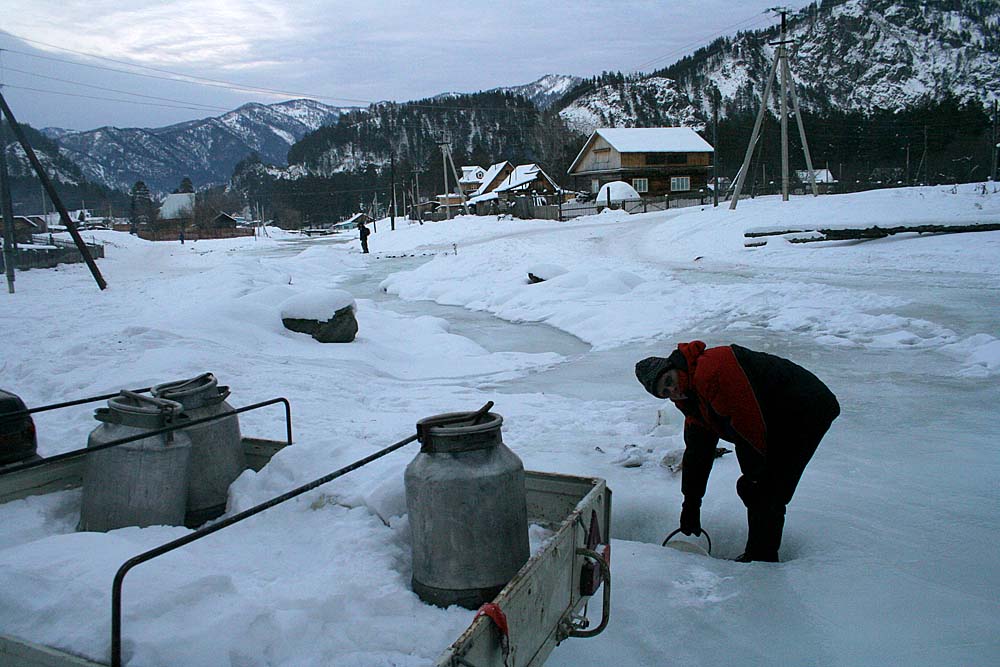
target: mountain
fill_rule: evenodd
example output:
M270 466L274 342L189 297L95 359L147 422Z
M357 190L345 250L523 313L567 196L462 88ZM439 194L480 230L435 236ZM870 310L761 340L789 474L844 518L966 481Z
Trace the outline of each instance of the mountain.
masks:
M704 126L704 118L685 92L679 89L673 80L662 77L635 79L613 77L616 81L603 85L582 86L572 103L562 108L558 114L569 128L584 134L589 134L598 127L634 127L683 126L701 130Z
M870 112L877 110L901 110L952 96L961 102L976 101L983 103L996 96L995 84L1000 66L1000 3L971 0L842 0L813 4L788 16L788 38L792 41L790 66L802 107L811 111ZM560 117L580 131L589 131L603 124L634 126L658 121L657 116L678 124L698 126L711 117L711 92L720 91L720 116L757 110L774 55L780 28L773 28L721 38L665 69L645 75L583 87L561 108ZM688 120L693 106L696 122Z
M564 96L576 86L585 81L580 77L568 75L548 74L531 83L519 86L493 89L486 92L498 92L514 94L525 97L534 103L536 107L543 110L547 109Z
M46 134L57 141L63 155L77 164L87 179L126 191L138 180L144 180L152 191L162 193L174 190L182 177L189 176L197 187L228 182L236 163L255 152L268 162L284 165L289 147L308 133L336 120L344 110L310 100L301 99L268 105L251 103L220 116L186 122L162 128L124 128L106 127L80 132L49 130Z
M121 210L127 198L124 194L88 180L81 168L61 152L58 144L39 131L28 125L21 124L20 126L40 163L68 209L83 208L95 208L103 213L109 205ZM6 130L4 135L9 139L3 148L7 163L13 211L17 215L37 214L54 208L43 194L42 187L23 149L10 131Z

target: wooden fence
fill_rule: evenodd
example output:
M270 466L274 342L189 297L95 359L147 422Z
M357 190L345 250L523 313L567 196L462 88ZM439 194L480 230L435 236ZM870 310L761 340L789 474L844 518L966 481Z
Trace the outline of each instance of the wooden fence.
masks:
M23 246L18 246L15 252L14 267L18 270L29 270L33 268L52 268L59 264L78 263L85 261L73 241L50 238L46 235L34 235L35 243L47 245L51 247ZM92 257L96 260L105 257L104 245L96 243L85 243ZM5 270L3 257L0 253L0 272Z
M254 236L255 232L254 228L241 227L229 228L205 228L201 229L193 227L184 229L184 239L189 241L223 239ZM138 229L137 236L142 239L152 241L180 241L180 230L176 227L171 228L153 229Z

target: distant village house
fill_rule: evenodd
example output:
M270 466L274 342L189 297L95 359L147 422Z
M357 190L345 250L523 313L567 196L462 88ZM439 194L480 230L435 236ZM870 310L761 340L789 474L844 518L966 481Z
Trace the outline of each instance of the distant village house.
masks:
M168 224L174 224L181 226L192 223L195 205L195 193L174 193L166 196L161 205L159 213L160 220Z
M643 197L675 196L695 193L706 188L714 161L714 148L690 128L676 127L659 128L600 128L593 133L569 168L568 173L577 189L596 194L605 183L619 180L628 183Z

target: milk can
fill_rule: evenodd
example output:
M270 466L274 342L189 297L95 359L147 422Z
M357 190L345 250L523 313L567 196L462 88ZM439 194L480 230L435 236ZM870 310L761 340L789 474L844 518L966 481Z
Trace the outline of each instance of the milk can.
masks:
M183 525L185 514L191 446L191 440L179 431L149 437L88 454L84 468L82 509L78 530L105 531L126 526ZM95 418L103 423L89 435L88 448L166 427L186 418L179 403L125 391L110 399L106 408L95 410Z
M225 513L229 485L247 468L237 414L220 419L192 426L183 431L192 441L192 459L188 493L186 526L196 527ZM194 378L156 385L152 389L153 395L178 402L183 406L185 414L193 421L231 411L231 407L225 400L229 395L229 388L218 384L216 377L211 373L205 373Z
M482 415L478 423L471 422L476 413L450 413L422 419L417 426L422 445L421 451L407 467L404 476L409 521L412 533L413 589L424 601L440 606L458 605L473 609L493 599L529 558L529 550L524 469L521 460L503 444L501 437L502 416L491 412Z

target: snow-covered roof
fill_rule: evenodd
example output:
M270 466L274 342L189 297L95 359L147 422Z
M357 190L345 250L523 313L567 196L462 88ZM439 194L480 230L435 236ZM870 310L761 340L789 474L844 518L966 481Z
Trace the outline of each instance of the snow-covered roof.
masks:
M504 161L492 165L487 169L480 186L471 196L484 195L492 182L497 176L510 162Z
M694 152L714 152L714 148L697 134L693 129L684 127L665 127L661 128L598 128L587 141L569 167L568 172L572 173L584 155L595 142L596 137L600 136L612 147L620 153Z
M594 133L602 137L616 150L621 153L644 152L714 152L714 148L692 129L685 127L664 127L662 128L599 128Z
M814 169L813 171L816 183L836 183L837 181L828 169ZM805 183L809 182L809 170L797 170L796 174L799 180Z
M477 166L461 166L462 174L459 182L468 184L477 183L482 183L487 172L484 168Z
M195 193L175 193L166 196L162 204L160 210L160 217L165 220L175 219L190 216L194 208L195 202Z
M495 191L471 197L467 200L467 204L475 204L480 202L493 200L498 199L499 195Z
M517 165L514 170L494 191L501 192L513 190L527 185L535 180L540 175L546 179L553 187L558 188L554 181L536 164Z

